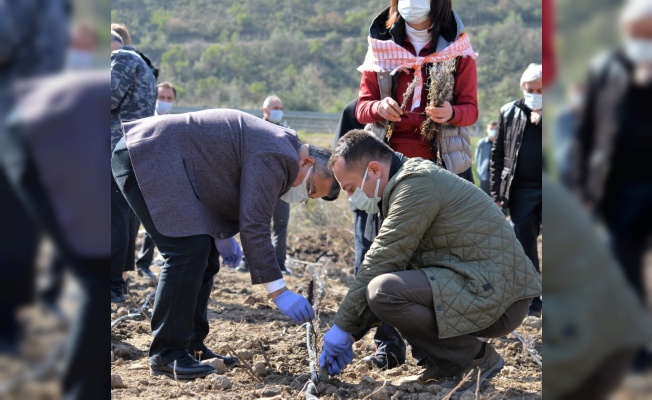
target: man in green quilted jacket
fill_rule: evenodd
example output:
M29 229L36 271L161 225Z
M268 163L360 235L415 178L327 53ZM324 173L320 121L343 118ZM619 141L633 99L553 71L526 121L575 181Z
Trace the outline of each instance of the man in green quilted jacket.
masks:
M320 366L328 368L330 374L338 374L353 359L352 344L372 327L383 322L395 327L413 348L413 355L424 368L419 375L401 379L405 382L432 383L453 387L457 385L464 375L472 371L473 378L462 385L462 389L473 390L502 369L504 361L491 345L478 339L501 337L518 327L527 314L530 299L541 294L541 280L498 206L477 187L429 161L418 158L408 159L365 131L352 130L340 139L328 164L353 206L381 218L380 229L335 317L335 325L324 335L324 351L320 358ZM481 370L479 382L477 368Z

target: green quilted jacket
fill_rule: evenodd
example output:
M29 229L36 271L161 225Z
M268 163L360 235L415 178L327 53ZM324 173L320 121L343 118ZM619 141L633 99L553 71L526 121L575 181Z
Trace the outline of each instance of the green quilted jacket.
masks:
M516 238L513 230L491 198L471 183L421 158L413 158L404 162L399 171L388 181L382 200L382 212L385 217L377 237L367 253L355 280L341 304L334 323L347 332L358 333L380 322L371 312L366 299L366 289L369 282L381 274L404 270L409 268L422 270L430 281L440 338L452 337L480 330L494 324L511 304L520 299L541 295L541 279Z

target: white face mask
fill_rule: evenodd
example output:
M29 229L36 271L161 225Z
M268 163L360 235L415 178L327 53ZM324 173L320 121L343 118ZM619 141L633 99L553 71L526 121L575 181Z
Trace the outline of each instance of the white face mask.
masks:
M271 110L268 119L271 122L277 124L281 122L283 118L283 111L281 110Z
M158 100L157 100L155 105L156 111L159 115L163 115L168 114L170 113L173 107L173 103L171 102L166 102Z
M629 37L624 40L625 48L625 52L628 57L632 61L637 64L652 64L652 40Z
M542 110L543 103L542 100L542 94L529 93L525 92L524 91L525 104L529 109L534 110Z
M491 138L495 138L497 133L497 130L495 129L490 129L492 130L488 130L488 137Z
M280 199L290 204L302 202L306 202L309 198L308 190L306 186L306 183L309 177L313 167L311 166L303 180L301 184L295 187L291 187ZM312 181L311 186L310 190L312 190Z
M419 24L427 20L430 14L430 0L399 0L397 8L399 13L403 18L407 22L413 24Z
M349 199L350 210L362 210L369 214L376 214L380 211L378 207L378 203L381 199L378 197L378 193L379 189L380 179L377 180L374 198L370 198L366 195L362 189L368 173L368 168L364 175L361 186L356 188L353 195Z

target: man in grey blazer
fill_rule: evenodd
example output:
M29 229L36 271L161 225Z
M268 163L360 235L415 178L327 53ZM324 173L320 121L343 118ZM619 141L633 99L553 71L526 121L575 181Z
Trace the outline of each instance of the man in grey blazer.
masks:
M306 201L310 198L335 199L339 193L339 186L326 165L331 151L301 143L292 130L271 124L245 113L224 109L212 109L193 113L159 116L123 124L124 138L117 144L112 157L113 176L123 194L166 260L161 272L151 324L154 337L150 347L150 372L154 375L162 374L173 377L175 360L177 377L186 379L204 376L214 372L213 366L201 364L195 359L223 358L227 364L237 361L214 354L203 342L209 331L207 307L214 276L219 271L219 255L225 264L238 265L242 257L242 251L233 237L238 232L249 264L252 284L263 284L281 312L297 322L304 322L313 318L313 309L305 298L287 290L269 238L270 225L276 202L280 198L290 202Z

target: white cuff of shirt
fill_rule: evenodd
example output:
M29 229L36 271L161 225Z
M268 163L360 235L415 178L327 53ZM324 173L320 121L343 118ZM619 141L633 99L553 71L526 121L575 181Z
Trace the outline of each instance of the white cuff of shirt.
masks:
M280 279L275 281L264 283L263 284L263 285L268 293L271 293L276 291L286 286L284 279Z

